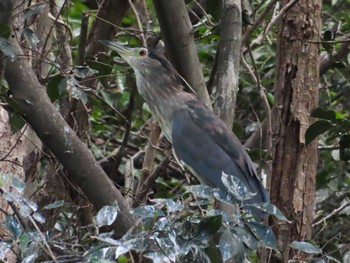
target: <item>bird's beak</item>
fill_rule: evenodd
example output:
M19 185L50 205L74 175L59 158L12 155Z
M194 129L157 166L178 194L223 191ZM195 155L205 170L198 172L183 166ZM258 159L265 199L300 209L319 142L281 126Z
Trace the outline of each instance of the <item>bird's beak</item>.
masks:
M99 40L99 42L105 45L111 49L119 53L123 58L127 58L131 56L135 56L134 53L135 53L133 49L120 44L119 43L106 40Z

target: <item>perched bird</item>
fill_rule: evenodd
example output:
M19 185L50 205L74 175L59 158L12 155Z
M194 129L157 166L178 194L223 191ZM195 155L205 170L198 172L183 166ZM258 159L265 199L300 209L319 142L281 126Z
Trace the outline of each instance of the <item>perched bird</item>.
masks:
M166 137L173 145L177 157L189 166L201 183L224 190L226 189L222 181L222 171L241 180L250 192L256 194L249 199L244 201L244 204L249 204L263 202L269 202L268 194L258 177L252 162L246 151L232 131L194 94L184 91L185 83L179 74L165 57L154 50L147 48L130 48L114 42L104 40L100 42L118 52L123 59L132 67L135 73L138 91L148 105L155 118L159 123Z

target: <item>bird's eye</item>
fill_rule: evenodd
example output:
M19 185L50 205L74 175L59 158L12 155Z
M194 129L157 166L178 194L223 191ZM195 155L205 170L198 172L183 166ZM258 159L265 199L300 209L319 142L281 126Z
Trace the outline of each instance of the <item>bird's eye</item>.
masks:
M147 55L147 50L146 49L142 49L139 51L139 55L142 56L142 57Z

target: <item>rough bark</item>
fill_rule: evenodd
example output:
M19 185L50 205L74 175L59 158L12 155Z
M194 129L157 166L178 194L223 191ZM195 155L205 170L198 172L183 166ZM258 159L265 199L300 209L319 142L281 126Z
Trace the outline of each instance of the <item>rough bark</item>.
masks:
M198 57L192 30L192 25L187 12L186 6L183 0L179 1L175 1L153 0L158 19L162 32L162 36L165 43L166 49L170 59L174 66L180 74L189 84L195 91L200 99L211 109L211 105L209 95L207 91L203 74Z
M214 109L215 113L225 122L228 127L232 127L233 125L237 94L239 87L239 83L238 79L239 75L239 66L241 49L242 27L241 0L224 0L221 18L221 24L220 33L221 39L219 45L217 79L218 83L217 88L217 95L215 100Z
M21 113L24 118L32 127L42 141L53 153L65 168L71 178L82 190L97 209L117 201L119 205L120 211L116 221L115 228L116 235L121 236L131 227L134 221L125 200L96 161L88 148L80 140L58 112L46 94L44 89L40 84L16 40L12 39L11 44L15 49L18 55L16 60L7 62L5 76L10 88L14 101L18 106Z
M278 241L278 245L283 257L284 262L293 257L295 252L288 246L292 240L303 240L311 237L311 224L314 216L315 182L317 159L317 141L305 146L305 132L313 121L309 114L318 104L319 64L319 46L310 42L319 41L319 33L321 29L321 0L309 0L307 1L299 1L290 8L279 23L279 36L277 46L277 54L275 92L275 105L273 109L273 131L274 155L271 188L271 201L278 206L293 223L291 224L279 223L275 230ZM288 1L281 1L281 7L285 6Z

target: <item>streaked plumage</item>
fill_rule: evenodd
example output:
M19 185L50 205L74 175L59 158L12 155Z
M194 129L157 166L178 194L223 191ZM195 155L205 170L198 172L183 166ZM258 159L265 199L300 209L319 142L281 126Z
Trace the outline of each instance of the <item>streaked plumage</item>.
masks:
M184 83L180 76L167 59L153 50L145 48L128 48L110 41L101 41L116 51L128 62L135 72L137 85L139 92L146 102L160 125L166 137L173 145L177 157L189 166L201 183L225 190L221 177L223 171L240 179L251 192L257 194L243 203L248 204L262 202L269 202L268 194L256 174L253 164L246 151L232 131L226 127L224 123L193 94L184 91Z

